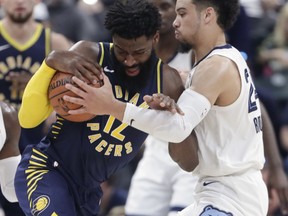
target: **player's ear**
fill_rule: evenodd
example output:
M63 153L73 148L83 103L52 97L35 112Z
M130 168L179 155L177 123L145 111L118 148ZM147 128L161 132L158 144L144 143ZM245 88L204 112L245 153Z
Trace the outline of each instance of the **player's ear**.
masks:
M159 36L159 31L157 31L153 37L153 44L154 48L155 46L159 41L160 35Z
M207 7L204 11L204 19L206 23L208 23L213 19L217 18L216 16L215 18L216 14L216 13L213 7Z

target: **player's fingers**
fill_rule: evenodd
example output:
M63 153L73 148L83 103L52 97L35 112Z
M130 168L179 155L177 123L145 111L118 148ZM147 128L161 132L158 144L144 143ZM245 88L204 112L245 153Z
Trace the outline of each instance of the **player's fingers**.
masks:
M83 105L84 106L85 105L85 101L81 98L69 96L68 95L64 95L63 98L64 100L75 104Z
M88 69L87 71L89 72L85 74L85 76L91 83L95 84L99 81L103 81L103 74L104 74L103 70L100 66L98 67L97 68L95 64L94 67L91 68L94 70Z
M177 103L175 101L175 109L178 114L183 115L184 115L184 113Z
M91 86L90 86L86 83L78 78L74 76L72 78L73 82L74 82L81 88L78 88L72 85L68 85L68 83L66 88L67 88L75 93L80 96L84 98L85 94L84 93L89 91L91 88ZM85 91L80 90L82 89Z
M161 102L160 105L162 107L164 107L168 109L169 110L171 110L171 105L173 101L173 99L172 99L168 96L164 96L166 97L163 97Z
M81 89L78 88L71 84L66 84L65 87L66 88L71 91L77 95L82 98L86 98L86 95L87 93Z
M91 70L87 69L84 65L80 64L82 65L78 65L73 72L73 76L74 75L78 78L84 81L87 81L89 83L97 84L97 81L100 80L97 76L91 73Z
M88 60L84 64L85 69L89 71L88 75L87 73L87 78L90 77L96 76L98 80L103 80L103 73L104 75L102 67L96 62L92 62Z
M87 113L88 112L86 108L87 107L82 106L84 107L82 107L78 109L73 110L69 110L68 113L72 115L79 114Z

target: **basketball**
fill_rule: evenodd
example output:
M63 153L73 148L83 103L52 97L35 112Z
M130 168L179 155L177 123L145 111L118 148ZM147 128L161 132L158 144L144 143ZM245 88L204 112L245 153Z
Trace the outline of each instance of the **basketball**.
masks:
M64 100L62 96L66 95L74 97L78 97L76 94L66 88L65 89L65 84L69 83L74 85L76 86L72 79L73 76L74 75L66 72L57 71L51 80L49 86L48 92L48 96L50 103L52 106L55 112L65 119L69 121L76 122L82 122L87 121L95 117L95 115L88 113L78 114L72 115L68 113L69 110L73 110L78 109L82 107L82 105L75 104Z

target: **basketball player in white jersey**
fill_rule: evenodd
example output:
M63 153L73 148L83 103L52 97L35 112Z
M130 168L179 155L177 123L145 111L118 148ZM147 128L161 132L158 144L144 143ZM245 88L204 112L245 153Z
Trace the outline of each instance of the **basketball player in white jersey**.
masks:
M65 95L64 100L84 105L80 110L68 111L72 114L88 112L100 115L109 114L136 128L146 132L165 141L174 142L169 144L171 157L182 167L193 172L199 179L195 192L195 202L178 214L182 216L202 216L206 215L215 216L263 216L267 214L268 204L268 195L266 186L262 178L261 171L265 162L264 155L262 133L262 121L259 100L247 65L240 52L230 45L226 44L225 31L233 25L239 10L239 2L235 0L224 0L220 1L208 0L177 0L176 7L177 14L174 24L176 38L191 45L195 56L195 63L187 83L187 88L182 94L177 103L184 113L183 115L166 111L146 109L139 108L129 103L119 102L114 98L109 81L105 76L105 85L98 89L91 87L75 77L73 79L83 90L68 84L66 87L82 97L74 98ZM184 140L195 130L198 142L185 146L175 144ZM153 109L158 103L155 97L145 96L146 100Z
M197 180L192 174L181 169L171 158L168 152L168 143L149 135L145 142L145 147L143 155L132 178L125 207L125 212L127 216L131 215L135 216L139 215L152 216L171 216L176 215L178 211L183 209L193 202L194 198L193 194ZM179 51L179 43L175 38L174 33L173 22L176 16L175 9L176 0L150 0L159 10L162 20L161 28L159 32L160 36L159 40L155 48L156 55L172 67L178 70L184 75L188 73L192 67L192 58L191 51L183 53Z
M20 136L20 126L18 120L17 112L14 106L8 104L0 101L0 180L1 190L6 199L10 202L17 202L17 198L15 193L14 184L14 178L18 164L21 158L19 149L18 144Z

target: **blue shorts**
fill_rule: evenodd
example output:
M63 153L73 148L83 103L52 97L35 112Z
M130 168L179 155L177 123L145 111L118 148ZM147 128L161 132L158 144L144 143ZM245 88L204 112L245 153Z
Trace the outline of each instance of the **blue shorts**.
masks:
M27 216L81 216L97 216L99 209L99 204L102 193L100 186L92 191L86 190L82 187L77 185L71 177L63 169L60 164L54 160L37 147L31 145L26 148L22 156L22 158L17 170L15 178L15 184L16 194L21 208Z

